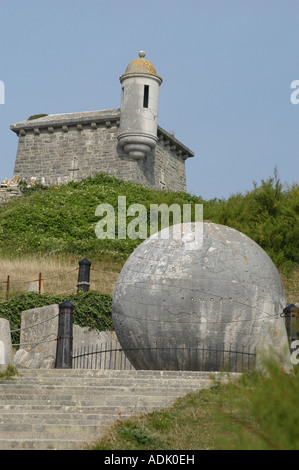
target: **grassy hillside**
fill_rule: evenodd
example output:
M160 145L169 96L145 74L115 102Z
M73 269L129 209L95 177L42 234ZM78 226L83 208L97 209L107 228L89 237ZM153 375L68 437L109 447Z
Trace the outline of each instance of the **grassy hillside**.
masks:
M123 240L100 240L96 238L95 227L100 218L95 215L97 206L104 203L113 205L117 217L118 211L118 196L126 196L127 207L135 202L149 208L150 204L193 203L199 199L184 193L172 193L150 190L136 184L126 182L101 174L93 178L89 178L78 183L74 182L59 186L43 189L37 186L28 190L24 189L24 197L13 201L9 206L0 209L1 232L0 243L0 248L2 255L30 254L87 256L93 259L108 259L112 261L124 261L141 241L128 239ZM118 227L116 222L116 232Z
M281 272L299 280L299 249L298 245L299 185L282 185L276 174L265 181L253 184L253 188L245 194L235 194L227 199L215 199L207 201L189 194L152 190L103 175L51 188L24 188L24 197L13 200L9 205L0 208L0 243L1 281L14 270L12 279L33 279L41 270L44 278L72 270L66 285L65 277L59 277L49 291L56 293L71 289L76 285L77 272L72 272L78 265L78 260L87 257L92 261L92 266L106 270L119 270L129 255L142 240L100 240L96 238L95 227L99 219L95 214L96 207L102 203L112 204L117 215L118 195L127 197L127 207L134 203L143 204L149 209L150 204L189 204L204 203L204 219L230 226L244 233L257 242L267 252ZM267 378L255 374L243 377L237 384L216 387L211 390L203 390L179 400L174 407L118 424L95 448L100 449L247 449L299 449L297 398L299 390L298 374L293 377L285 375L281 370L271 369ZM80 321L80 325L101 329L111 329L111 296L98 293L106 291L92 285L92 291L86 294L50 296L46 282L47 294L27 293L13 298L8 302L0 302L0 316L10 320L12 328L20 328L20 314L24 309L60 302L67 298L75 304L78 314L74 322ZM294 298L289 297L289 303L298 301L298 284L286 283L294 286ZM13 335L13 342L19 342L19 331ZM96 274L92 272L92 283Z
M259 184L253 183L253 189L244 194L236 194L227 199L216 199L205 201L201 198L184 193L148 189L136 184L128 183L100 174L93 178L49 188L34 187L30 189L24 188L24 196L13 201L9 205L0 208L0 255L4 258L45 255L88 257L94 261L118 262L122 264L141 241L128 239L100 240L95 236L95 227L100 218L95 215L96 206L105 202L113 206L117 217L118 196L126 196L127 207L134 203L143 204L149 210L150 204L185 204L204 203L204 219L233 227L247 235L263 247L278 267L288 270L298 266L299 254L298 240L299 200L299 185L283 186L276 175Z
M92 450L199 450L299 450L299 429L298 425L299 413L296 403L299 391L299 374L289 375L284 373L276 363L268 364L268 374L263 375L255 371L248 374L244 373L240 379L236 382L218 385L210 389L192 393L180 399L172 407L140 416L133 419L119 422L98 442L93 444Z

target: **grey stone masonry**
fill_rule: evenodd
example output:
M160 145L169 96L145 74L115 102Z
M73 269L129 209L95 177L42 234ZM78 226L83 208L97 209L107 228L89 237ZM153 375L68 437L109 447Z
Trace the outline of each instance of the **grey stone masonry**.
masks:
M33 177L38 182L48 185L55 185L74 180L79 180L100 173L112 175L125 181L135 182L147 187L178 191L186 191L185 160L190 157L194 157L194 153L164 129L158 127L158 143L156 149L139 161L131 160L118 146L117 138L119 131L120 109L55 115L50 115L20 122L12 125L11 130L17 134L19 139L14 175L29 182Z
M22 194L19 187L18 188L18 183L17 178L14 178L14 180L7 180L7 179L2 183L0 183L0 205L2 205L8 203L12 198L21 196Z
M14 363L17 368L24 369L47 369L55 367L57 347L59 304L54 304L22 311L21 324L20 347L16 353L14 359ZM75 324L73 326L73 358L78 354L82 354L92 349L100 351L107 349L121 349L114 331L93 331ZM130 362L126 360L123 351L111 351L102 355L104 359L98 354L97 364L88 357L73 363L73 367L79 368L84 366L90 368L123 368L125 363L127 368L131 368ZM1 369L1 351L5 350L1 343L1 339L4 343L3 327L1 328L1 320L8 323L8 321L0 318L0 371ZM6 350L7 354L9 350L7 346ZM13 364L13 357L11 361Z
M70 369L36 370L19 370L19 375L12 380L0 383L0 450L89 450L91 444L108 432L110 427L119 421L173 405L178 398L201 389L207 389L217 384L235 380L239 375L213 373L213 379L210 373L173 371L126 371L80 370Z
M11 338L11 334L9 321L3 318L0 318L0 371L5 370L8 365L13 365L13 355Z

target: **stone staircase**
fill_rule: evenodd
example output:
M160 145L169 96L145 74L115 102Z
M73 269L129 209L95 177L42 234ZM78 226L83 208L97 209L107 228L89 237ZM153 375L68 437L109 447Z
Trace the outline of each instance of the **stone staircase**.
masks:
M101 436L116 421L171 405L177 398L193 391L213 386L214 381L208 372L143 371L127 370L129 371L59 369L39 370L22 370L16 378L0 383L0 450L13 450L32 449L36 450L57 449L65 450L83 448Z

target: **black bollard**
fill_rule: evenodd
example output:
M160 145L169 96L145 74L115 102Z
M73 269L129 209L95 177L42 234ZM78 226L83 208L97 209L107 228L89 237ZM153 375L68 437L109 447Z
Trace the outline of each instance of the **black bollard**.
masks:
M69 301L63 301L59 306L58 334L57 340L56 359L56 368L61 369L72 369L73 343L73 319L74 305Z
M285 317L285 324L288 337L290 343L295 340L299 340L299 308L294 304L290 304L284 309L282 314L280 315L284 317Z
M90 271L91 263L88 259L84 258L83 260L79 261L79 266L78 281L77 285L78 291L88 292L89 291L90 281Z

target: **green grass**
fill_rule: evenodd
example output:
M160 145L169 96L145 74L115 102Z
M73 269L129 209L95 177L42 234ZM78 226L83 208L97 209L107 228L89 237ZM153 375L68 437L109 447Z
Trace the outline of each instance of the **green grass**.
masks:
M18 373L16 369L13 365L8 365L6 369L2 371L0 371L0 382L6 380L11 379L17 375Z
M86 257L95 260L125 261L142 239L111 239L99 240L95 234L95 228L100 219L95 213L97 206L103 203L111 204L115 210L116 218L116 235L118 230L117 218L118 214L118 196L126 196L127 208L134 203L141 204L147 208L148 216L148 235L150 230L149 223L149 212L150 204L179 204L182 209L182 204L191 204L192 208L197 204L203 203L205 220L230 226L244 233L258 243L269 254L276 266L290 272L299 262L298 228L299 224L299 186L295 184L291 185L283 185L276 174L260 184L254 183L253 189L243 194L235 194L227 199L213 199L206 202L200 197L181 192L161 191L145 188L137 184L125 182L102 174L81 181L48 188L43 188L37 185L34 189L23 187L24 197L13 200L9 205L0 208L0 252L1 256L14 257L29 255L56 255ZM133 219L128 217L127 222Z
M127 207L134 203L143 204L149 212L150 204L189 204L204 203L204 219L235 228L253 239L265 250L282 273L289 275L298 268L299 260L298 230L299 226L299 188L297 184L282 185L276 171L268 180L253 184L253 189L243 194L235 194L226 199L214 199L207 201L193 195L168 191L157 191L100 174L82 181L49 188L38 186L31 188L23 187L23 196L0 208L0 253L2 257L15 258L45 256L75 256L78 260L86 257L94 261L122 264L143 239L101 240L96 238L95 227L100 218L95 216L96 207L103 202L114 206L117 219L118 196L126 196ZM299 449L299 408L297 404L299 393L299 375L289 376L271 366L267 377L255 373L244 375L238 383L223 385L189 395L177 401L173 407L118 424L95 448L102 449L186 450L211 449ZM96 293L90 293L88 298L67 296L76 305L85 326L107 329L111 328L111 297L102 297ZM8 302L0 302L0 317L10 318L12 329L20 327L20 314L23 310L65 300L63 296L57 297L34 294L26 294ZM96 311L104 313L96 316Z
M91 446L91 450L299 450L299 409L297 405L299 390L299 375L289 376L272 363L269 367L267 376L254 372L244 375L236 382L224 385L217 385L211 389L192 393L178 400L173 407L141 416L132 420L120 421L98 442Z

